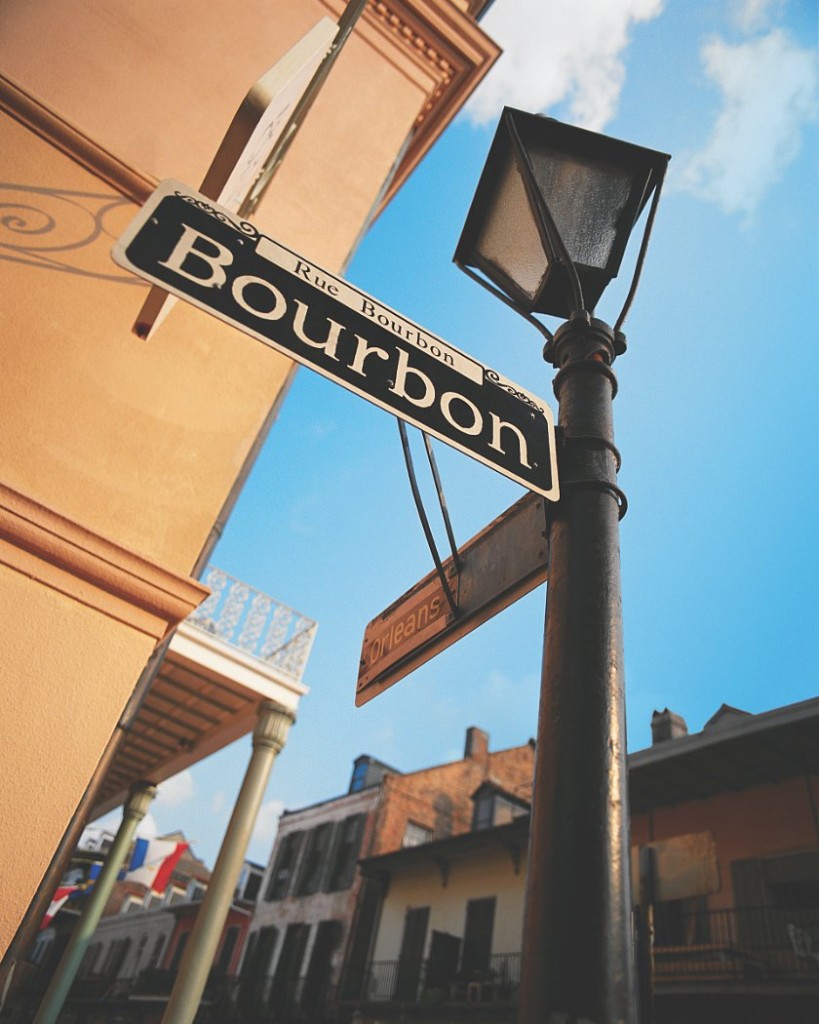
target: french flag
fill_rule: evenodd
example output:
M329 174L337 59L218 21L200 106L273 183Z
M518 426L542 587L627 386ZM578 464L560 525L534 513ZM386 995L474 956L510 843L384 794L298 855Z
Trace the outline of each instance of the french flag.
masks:
M173 840L137 838L129 866L124 875L124 880L143 884L159 894L163 893L171 877L174 868L189 844Z

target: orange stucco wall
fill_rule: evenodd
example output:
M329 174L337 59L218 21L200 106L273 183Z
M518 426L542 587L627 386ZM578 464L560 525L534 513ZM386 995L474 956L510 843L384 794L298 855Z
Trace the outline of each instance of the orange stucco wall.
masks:
M0 662L2 666L3 694L0 787L0 869L3 896L0 900L0 938L13 936L22 910L46 867L60 835L101 754L117 716L152 645L147 638L47 587L32 587L24 575L0 567ZM59 672L54 672L55 655L59 657Z
M649 814L633 815L631 826L631 840L633 845L709 830L714 835L720 876L720 890L709 897L709 907L714 910L734 906L731 870L731 862L751 857L764 857L812 848L819 846L819 838L807 786L812 786L815 804L819 806L819 779L794 778L779 784L759 786L710 798L656 809Z
M179 572L190 572L246 453L291 365L272 351L185 304L178 304L151 342L139 341L130 328L147 290L110 262L110 246L137 209L85 170L10 119L0 120L4 176L16 186L3 192L12 210L26 206L25 216L34 229L55 223L43 236L18 239L27 245L24 263L4 264L5 298L0 315L0 357L5 371L0 376L0 405L4 427L0 434L0 464L4 483ZM86 241L99 226L104 233Z

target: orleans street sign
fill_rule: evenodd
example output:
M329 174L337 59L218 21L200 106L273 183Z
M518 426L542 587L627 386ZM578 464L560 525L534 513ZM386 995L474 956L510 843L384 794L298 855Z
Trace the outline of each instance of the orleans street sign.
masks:
M357 706L364 704L545 581L548 573L548 544L544 500L534 494L527 494L458 550L458 559L448 558L442 566L456 608L453 612L437 571L431 572L367 625L363 641L355 700Z
M259 232L254 226L176 181L163 181L113 248L116 263L217 317L552 501L559 498L553 416L545 402L361 291Z

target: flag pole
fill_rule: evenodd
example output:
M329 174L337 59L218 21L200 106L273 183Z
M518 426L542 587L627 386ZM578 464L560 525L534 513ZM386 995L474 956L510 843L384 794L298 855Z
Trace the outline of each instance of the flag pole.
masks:
M141 781L132 788L123 810L123 818L102 870L96 881L81 915L72 932L67 946L32 1024L55 1024L76 975L77 971L111 894L138 824L144 817L157 791L153 785Z

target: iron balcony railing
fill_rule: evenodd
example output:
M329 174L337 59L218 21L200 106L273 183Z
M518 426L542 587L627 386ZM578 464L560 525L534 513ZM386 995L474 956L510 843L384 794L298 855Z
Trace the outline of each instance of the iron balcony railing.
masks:
M520 952L490 955L485 968L462 971L449 969L432 959L371 962L364 979L362 998L373 1002L392 1001L411 1003L424 1001L433 1002L461 1002L510 1001L516 998L520 980Z
M317 629L317 623L243 582L210 565L201 580L211 589L211 596L185 620L197 628L217 637L232 646L274 667L297 682L301 681Z
M653 980L660 990L664 984L715 984L729 988L738 984L814 983L819 988L819 909L788 910L768 907L680 913L677 907L659 907L655 919L655 938L653 950ZM491 955L482 970L448 971L440 964L428 959L371 962L364 977L361 995L362 1001L414 1003L427 1002L508 1002L517 1000L520 977L520 953Z
M679 981L688 982L718 981L731 982L819 981L819 908L786 909L758 907L752 908L677 913L673 911L655 913L655 932L653 952L654 976L658 983Z

